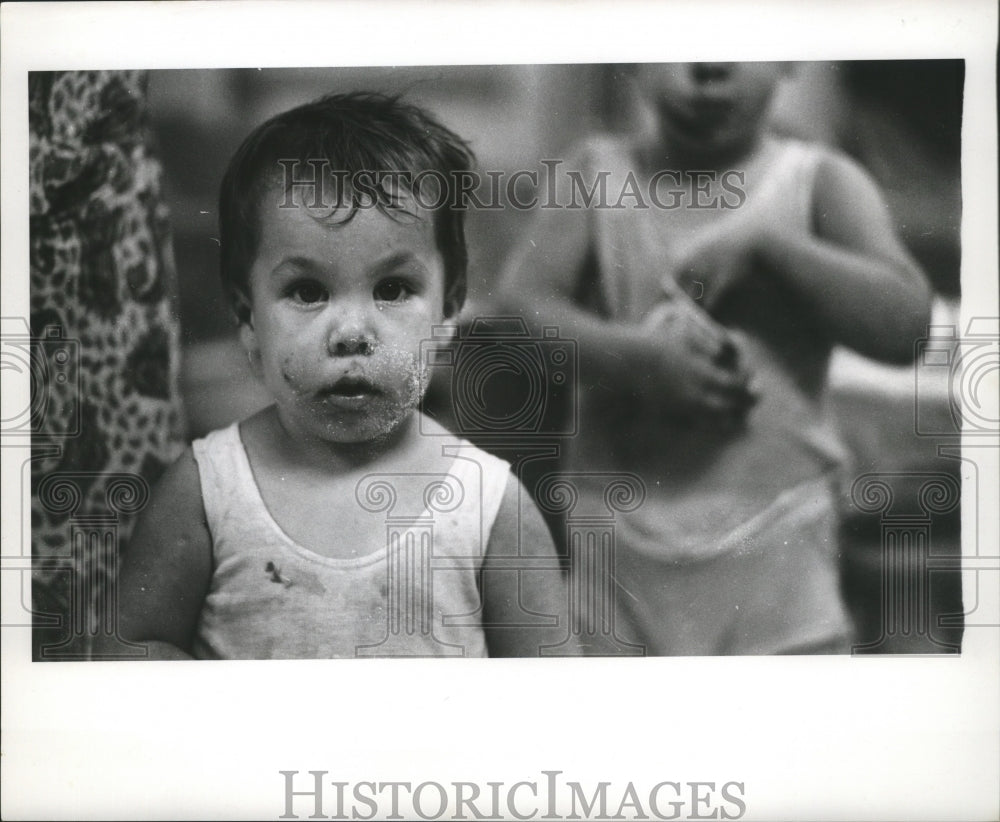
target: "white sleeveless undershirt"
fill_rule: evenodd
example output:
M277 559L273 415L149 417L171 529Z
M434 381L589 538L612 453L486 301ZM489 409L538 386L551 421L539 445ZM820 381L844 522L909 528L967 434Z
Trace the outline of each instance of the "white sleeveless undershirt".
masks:
M676 562L700 561L728 551L741 539L748 525L760 525L760 514L774 504L782 508L790 495L839 470L847 455L826 405L825 384L831 346L804 308L772 290L778 287L766 281L736 307L747 315L736 316L731 328L760 396L741 431L727 433L638 412L629 396L607 391L580 392L580 433L566 445L564 466L569 471L623 470L640 475L646 486L646 501L639 509L618 515L617 524L624 541L661 559ZM771 139L764 160L746 172L757 180L740 208L713 210L702 226L683 209L592 209L589 213L596 264L593 289L608 319L639 326L659 303L680 288L673 279L677 265L689 251L731 221L759 219L782 225L804 237L812 234L813 186L817 170L828 150L792 140ZM627 143L612 139L595 139L587 145L580 162L588 174L609 169L608 190L617 191L634 162ZM592 494L582 489L581 498L594 497L599 511L604 490L596 486ZM693 217L704 217L707 212L695 210ZM577 484L587 486L587 474Z
M509 464L467 443L444 447L441 459L416 480L423 486L422 509L399 510L392 476L371 474L358 483L355 497L362 510L385 521L385 542L375 546L353 546L357 557L337 558L321 555L296 543L280 527L265 506L240 436L238 423L193 442L207 521L213 543L214 573L200 617L193 648L196 658L236 659L361 657L366 656L486 656L486 645L481 623L481 599L477 580L491 530L510 475ZM351 541L351 533L334 532L330 540ZM404 480L412 488L413 474Z

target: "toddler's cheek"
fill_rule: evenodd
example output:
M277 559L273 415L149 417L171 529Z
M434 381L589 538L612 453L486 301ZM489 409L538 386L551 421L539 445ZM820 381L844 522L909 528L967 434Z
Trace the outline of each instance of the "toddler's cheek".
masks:
M298 359L295 355L289 355L283 359L280 365L280 371L283 382L297 395L308 393L310 389L307 383L309 370Z
M385 373L398 388L400 395L400 402L407 406L415 406L420 401L426 381L427 366L423 363L419 355L410 350L401 348L387 348L383 365Z

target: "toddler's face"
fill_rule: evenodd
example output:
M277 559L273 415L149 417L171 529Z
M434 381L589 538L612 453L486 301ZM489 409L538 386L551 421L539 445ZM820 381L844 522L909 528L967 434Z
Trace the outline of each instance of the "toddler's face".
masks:
M751 144L761 130L775 86L786 70L782 63L751 62L733 63L644 64L639 70L638 83L641 94L653 106L664 135L669 144L692 157L714 157L737 151Z
M432 325L443 323L444 266L434 239L432 215L426 212L392 219L374 208L361 208L348 223L337 224L296 200L295 208L277 208L278 197L265 197L260 216L261 234L258 253L250 271L251 320L242 334L259 373L276 402L281 421L292 435L341 443L366 442L390 434L420 402L423 384L420 343L430 337Z

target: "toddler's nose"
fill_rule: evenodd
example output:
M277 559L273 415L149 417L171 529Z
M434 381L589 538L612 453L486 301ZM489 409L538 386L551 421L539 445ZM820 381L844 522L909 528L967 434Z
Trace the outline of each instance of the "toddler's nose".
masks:
M327 351L330 356L341 357L370 355L374 352L375 344L375 338L370 325L366 320L363 311L351 311L340 316L330 331L327 338Z
M328 353L332 356L340 357L355 356L366 356L374 353L374 344L371 340L364 336L349 336L345 337L339 336L335 338L331 337L328 341Z

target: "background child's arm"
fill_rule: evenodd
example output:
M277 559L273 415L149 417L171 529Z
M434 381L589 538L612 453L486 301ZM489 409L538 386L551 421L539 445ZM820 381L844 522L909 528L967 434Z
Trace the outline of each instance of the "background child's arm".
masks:
M680 280L700 298L699 302L711 313L742 280L755 275L776 276L794 291L809 314L829 340L852 348L869 357L899 363L912 360L915 341L925 332L930 313L931 291L927 281L898 238L877 185L861 167L847 157L831 154L822 160L814 181L813 215L814 233L807 234L791 227L758 219L741 219L740 215L719 226L719 231L693 251L681 267Z
M212 574L212 546L202 503L198 470L191 451L187 450L164 474L139 518L119 574L119 625L122 638L146 644L152 659L173 659L190 658L191 641Z
M728 417L752 404L747 374L725 359L733 344L725 331L682 295L678 295L678 314L687 320L652 329L605 320L577 305L578 278L591 243L589 217L586 210L540 209L500 283L502 307L520 314L535 334L540 334L542 325L557 325L562 336L578 341L581 372L589 385L598 385L670 411L694 415ZM660 278L664 272L650 272L650 276Z
M487 567L490 559L518 556L519 551L524 556L548 561L553 569L517 572L510 570L484 570L482 584L484 625L489 655L500 657L538 657L542 646L553 646L565 642L568 636L568 604L565 573L557 567L557 557L550 534L534 502L515 477L511 474L489 539L486 552ZM518 614L519 596L521 604L534 613L557 616L559 622L554 626L522 627L501 627L510 614ZM562 646L561 653L568 654L568 646Z
M900 241L876 183L859 165L842 155L830 155L817 170L814 193L814 217L818 240L777 231L759 250L762 260L794 287L825 326L832 339L873 358L905 363L913 358L915 341L925 332L930 315L931 291L927 280Z

